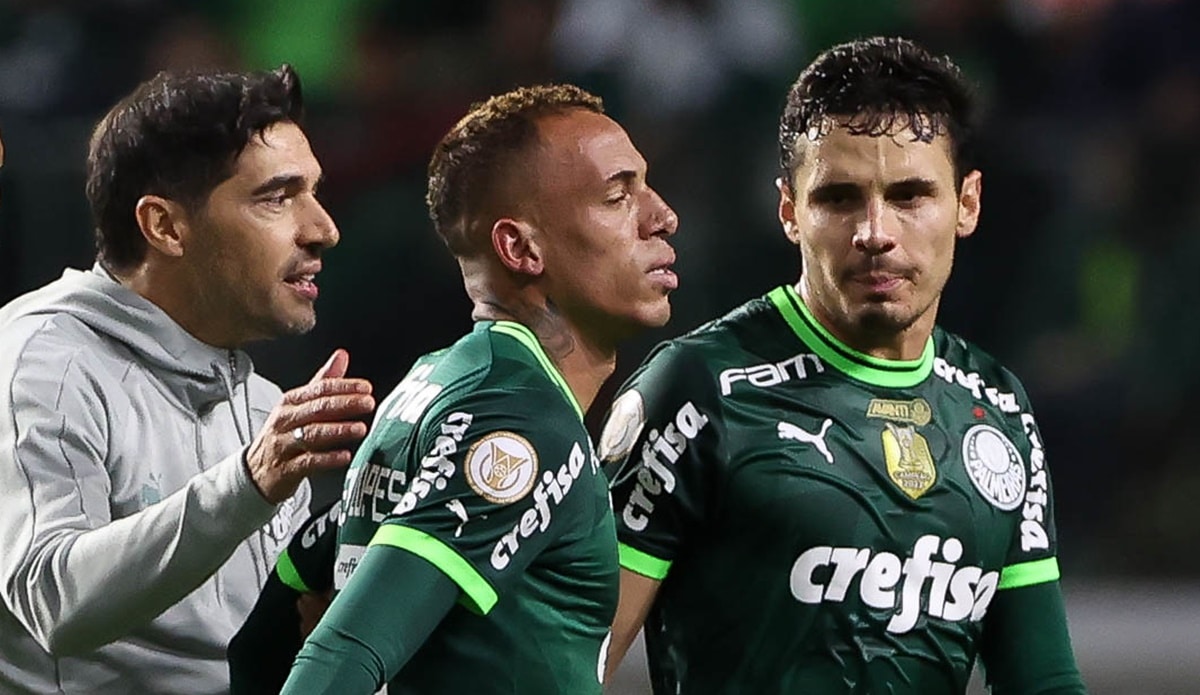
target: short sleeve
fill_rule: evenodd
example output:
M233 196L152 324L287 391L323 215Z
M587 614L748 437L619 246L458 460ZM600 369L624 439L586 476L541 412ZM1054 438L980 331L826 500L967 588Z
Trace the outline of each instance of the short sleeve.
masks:
M599 471L582 422L561 394L547 390L520 388L477 391L464 398L458 399L423 421L418 451L424 453L399 502L383 522L370 543L400 547L433 563L460 586L467 607L484 615L518 581L526 567L561 534L566 517L586 513L592 497L587 490Z
M709 513L720 488L719 482L723 466L721 404L699 350L670 343L655 350L622 388L613 403L602 430L599 453L609 477L620 548L620 562L624 568L654 579L664 579L674 560Z
M1013 378L1014 387L1021 409L1017 416L1021 430L1017 446L1026 453L1026 490L1023 502L1017 511L1020 516L999 582L998 590L1014 589L1058 580L1057 544L1054 514L1053 491L1044 443L1026 393L1019 383Z

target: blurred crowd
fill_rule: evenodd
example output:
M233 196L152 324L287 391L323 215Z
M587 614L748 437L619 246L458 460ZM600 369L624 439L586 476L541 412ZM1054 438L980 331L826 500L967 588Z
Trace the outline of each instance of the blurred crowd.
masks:
M56 277L62 267L90 265L93 247L82 182L89 129L110 104L156 71L199 67L268 68L290 61L303 77L310 137L327 173L324 197L343 233L322 274L318 329L309 336L257 349L258 368L285 386L299 383L335 345L351 349L353 371L389 391L415 356L446 343L467 329L469 308L455 265L432 231L424 210L425 166L434 143L471 103L517 84L566 79L600 94L650 162L650 181L679 212L679 289L672 324L626 350L611 391L656 340L679 333L797 275L798 261L775 221L776 125L786 89L808 59L835 42L877 33L906 35L955 58L979 86L985 110L976 149L984 175L984 213L978 234L960 245L957 266L942 307L942 324L987 348L1022 377L1035 403L1055 474L1063 565L1077 576L1200 576L1200 557L1186 555L1200 527L1200 441L1193 432L1189 397L1200 380L1200 197L1200 3L1187 0L433 0L5 0L0 5L0 124L8 149L0 205L0 301Z

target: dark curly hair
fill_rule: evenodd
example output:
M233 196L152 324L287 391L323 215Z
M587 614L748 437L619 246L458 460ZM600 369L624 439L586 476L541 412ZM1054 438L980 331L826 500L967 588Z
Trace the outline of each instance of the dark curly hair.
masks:
M252 138L277 122L303 123L303 103L300 80L293 68L286 64L273 71L248 73L197 72L178 75L164 72L140 85L102 117L92 134L87 162L86 192L95 227L97 253L102 264L113 269L126 269L143 261L147 246L135 218L135 206L142 196L152 194L173 200L193 210L203 205L214 188L232 175L234 161Z
M551 84L518 88L473 105L465 117L452 127L436 146L428 168L428 187L426 201L435 228L454 256L470 255L472 248L468 222L489 202L488 198L500 177L521 175L510 170L513 157L522 153L537 137L537 120L545 116L562 114L574 109L583 109L598 113L604 113L602 99L576 86L564 84Z
M893 37L872 37L838 45L822 53L801 73L789 92L779 127L780 164L783 178L791 184L795 168L803 164L802 135L815 139L827 133L836 125L834 119L842 119L851 134L872 136L897 135L907 129L914 141L931 142L937 135L946 134L951 142L956 186L972 168L970 145L975 115L975 99L971 88L958 67L947 57L937 57L910 40Z

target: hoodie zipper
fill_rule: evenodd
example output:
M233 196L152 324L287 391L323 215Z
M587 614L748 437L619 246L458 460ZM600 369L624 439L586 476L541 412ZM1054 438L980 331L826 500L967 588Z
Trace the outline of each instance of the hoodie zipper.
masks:
M227 352L229 369L229 376L225 381L230 403L230 409L239 438L241 446L248 444L249 437L246 432L243 432L242 425L237 416L235 402L235 395L236 385L233 380L237 372L237 360L235 352L231 350ZM243 388L243 410L247 430L253 429L248 392L248 382Z
M240 445L244 447L248 444L249 438L253 436L253 422L251 414L249 398L249 380L243 386L243 410L246 426L249 436L244 432L236 412L236 385L234 381L237 371L237 360L236 353L230 349L227 353L229 371L228 378L224 380L229 398L230 410L240 441ZM253 534L257 541L258 561L254 561L252 552L252 566L259 587L265 586L266 578L263 573L263 568L267 565L269 556L266 544L266 532L261 528ZM223 596L220 586L220 578L219 573L214 576L218 590L217 600L222 602ZM266 523L269 529L273 520Z

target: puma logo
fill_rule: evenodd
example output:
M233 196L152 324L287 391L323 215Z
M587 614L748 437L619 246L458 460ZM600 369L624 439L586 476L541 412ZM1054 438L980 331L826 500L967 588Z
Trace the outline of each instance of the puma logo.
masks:
M453 514L461 520L455 532L454 537L456 538L460 537L464 526L469 520L467 511L461 500L454 498L443 505Z
M814 445L830 465L834 462L834 458L825 441L825 436L828 430L833 423L832 419L826 417L819 432L815 434L809 432L788 422L780 421L777 428L779 438L794 440Z

